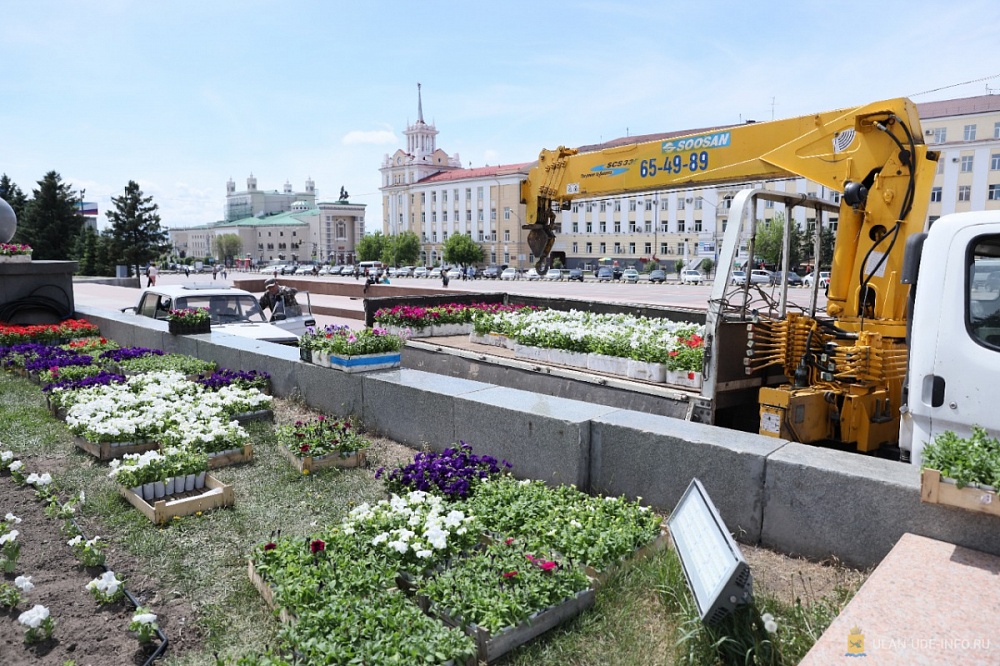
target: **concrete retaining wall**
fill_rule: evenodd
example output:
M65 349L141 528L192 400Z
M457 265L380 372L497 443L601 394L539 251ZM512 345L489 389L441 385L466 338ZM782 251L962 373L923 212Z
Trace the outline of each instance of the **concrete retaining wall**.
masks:
M518 477L572 483L588 491L637 498L663 512L671 511L693 476L702 480L730 530L744 543L759 543L783 552L815 558L835 557L857 568L875 566L905 531L1000 555L1000 518L920 502L918 470L908 465L860 455L824 449L674 419L409 369L349 375L299 362L297 349L266 343L256 343L219 333L195 336L170 336L165 322L82 307L77 314L99 325L103 334L123 344L153 347L215 360L225 367L269 371L276 396L301 395L307 404L334 416L359 415L368 427L408 445L438 450L463 439L478 452L509 459Z

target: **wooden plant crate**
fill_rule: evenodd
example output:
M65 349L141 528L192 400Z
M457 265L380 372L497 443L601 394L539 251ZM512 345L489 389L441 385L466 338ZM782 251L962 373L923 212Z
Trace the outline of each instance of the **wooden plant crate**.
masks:
M264 599L268 607L277 612L282 622L289 623L293 622L297 619L286 608L277 606L274 596L274 590L256 571L252 560L248 560L248 575L251 582Z
M198 512L204 512L219 508L231 506L234 502L234 494L231 486L225 484L210 475L205 476L205 486L202 493L198 495L174 500L161 499L157 500L151 505L145 500L135 494L132 490L119 485L119 493L134 506L154 524L165 524L175 517L192 515Z
M668 547L670 540L665 524L662 524L660 533L654 540L639 548L632 554L611 565L606 569L599 571L589 566L583 567L587 575L591 580L592 588L596 590L604 584L624 566L639 561L656 554Z
M582 591L558 604L534 614L526 621L515 627L505 628L495 635L473 624L464 624L464 631L475 640L479 662L492 664L512 650L534 639L562 623L577 616L593 606L595 599L595 592L592 588ZM432 608L432 612L446 625L454 627L462 626L462 622L436 611Z
M921 502L932 503L953 506L962 509L1000 516L1000 499L996 491L990 491L968 486L959 489L955 484L942 482L942 474L938 470L924 469L921 473Z
M209 469L215 469L221 467L249 462L253 460L253 444L247 443L238 451L218 456L208 458L208 465Z
M318 470L331 467L350 468L363 467L366 459L366 450L360 450L350 457L343 458L336 454L331 454L318 459L310 456L299 457L292 453L287 447L279 446L279 449L291 462L300 473L307 471L311 473Z
M127 454L142 453L149 451L159 449L159 443L155 442L147 442L138 444L115 446L108 442L96 443L91 442L77 435L74 439L77 447L102 461L106 461L117 458L120 458Z

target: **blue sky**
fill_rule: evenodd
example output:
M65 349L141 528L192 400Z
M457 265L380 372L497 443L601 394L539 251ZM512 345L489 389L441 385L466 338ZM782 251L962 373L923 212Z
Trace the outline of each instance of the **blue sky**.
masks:
M422 83L424 119L437 125L439 148L473 166L533 161L540 149L587 144L622 136L793 116L903 95L920 102L1000 92L1000 14L991 0L883 2L643 2L627 0L600 2L367 2L183 0L149 1L0 0L0 169L28 194L49 169L100 204L102 225L111 200L133 179L158 203L163 224L178 227L220 220L229 177L243 190L252 171L261 189L280 190L288 180L298 192L312 176L322 200L335 200L343 185L354 202L366 204L369 231L382 227L378 169L385 154L405 146L404 128L417 117L417 82Z

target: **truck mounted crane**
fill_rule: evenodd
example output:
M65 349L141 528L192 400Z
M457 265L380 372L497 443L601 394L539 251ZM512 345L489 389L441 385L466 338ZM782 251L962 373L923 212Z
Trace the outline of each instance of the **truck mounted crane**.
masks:
M867 452L899 444L908 452L915 436L931 437L931 426L913 428L910 395L934 410L942 406L945 382L931 364L918 372L908 353L908 334L921 346L930 345L936 332L913 328L920 300L948 298L939 292L953 275L972 274L1000 248L1000 239L985 235L952 258L927 267L925 244L938 255L953 239L924 234L931 188L939 154L925 146L915 103L905 99L892 100L783 120L717 128L687 135L617 146L585 153L563 147L543 151L521 187L529 242L539 274L546 273L558 231L558 211L569 209L574 201L618 195L801 177L841 193L839 210L830 203L758 189L741 192L734 201L720 259L707 319L705 379L700 406L692 410L692 419L737 427L740 419L752 418L761 434L809 443L837 443ZM755 199L781 199L787 204L837 210L838 218L825 318L815 312L815 286L810 310L802 313L786 311L784 290L778 314L745 308L738 314L726 311L728 282L743 226L749 224L749 256L753 257ZM971 293L971 282L953 296L970 333L977 326L972 303L985 296ZM975 343L989 348L994 367L1000 359L1000 330L973 335ZM996 217L937 224L953 232L974 223L986 226L979 233L1000 230ZM969 431L971 413L957 419ZM904 437L900 437L900 417L905 415ZM815 245L818 251L821 224L817 224ZM924 294L915 286L919 274Z

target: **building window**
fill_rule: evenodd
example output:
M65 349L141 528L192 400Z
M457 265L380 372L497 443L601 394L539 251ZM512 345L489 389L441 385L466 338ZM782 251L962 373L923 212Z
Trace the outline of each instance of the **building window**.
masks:
M426 193L422 192L421 195L421 204L426 203Z
M614 204L614 211L616 212L620 212L621 210L621 201L619 200L615 200Z
M593 207L591 202L587 202L585 205L585 212L589 213L592 212Z
M504 207L503 218L505 220L510 220L511 212L511 208L509 207ZM495 215L494 218L492 219L495 219Z
M589 242L585 244L585 253L588 254L592 254L592 243Z
M442 242L444 242L446 243L448 239L448 232L446 231L445 230L442 234Z
M509 230L505 230L503 238L504 242L509 242L510 240L510 234Z
M599 251L602 255L607 253L606 252L606 243L603 242L599 244Z
M577 242L573 242L571 246L571 250L574 254L578 253L578 244Z
M448 222L448 215L447 211L443 211L442 214L442 221L444 222Z
M677 245L677 254L683 255L685 252L685 242L678 242Z
M964 125L964 141L976 141L976 127L975 123L970 125Z
M585 232L587 233L591 233L593 232L593 228L592 221L588 219L585 223Z
M436 231L432 232L432 241L433 243L437 243L437 237L438 235Z
M636 211L636 201L634 200L630 200L629 203L629 211L633 212Z
M421 222L422 224L426 223L426 214L425 212L421 212Z
M605 201L601 201L599 205L599 211L603 213L604 212L606 212L606 203Z
M472 219L472 211L467 209L466 214L466 221L471 223Z
M972 155L961 156L961 172L973 172L973 159L974 159Z
M442 202L447 204L448 200L448 195L447 190L443 190L445 191L442 191Z
M579 225L578 221L574 220L571 225L572 231L574 233L578 233L579 231Z
M644 254L648 255L651 254L652 250L652 243L650 242L645 242L644 245Z
M481 186L477 188L477 199L482 201L484 193L484 188Z
M1000 122L995 122L994 125L994 129L993 138L996 139L1000 139Z
M934 137L933 141L936 143L943 143L947 141L947 128L935 128L933 131Z
M645 210L647 211L651 211L653 207L653 202L652 200L649 200L645 201Z
M636 233L637 230L636 225L636 221L634 220L629 220L629 233Z
M701 219L697 219L695 220L694 221L694 229L692 229L696 232L701 232L702 230L702 221Z
M677 209L678 211L683 210L685 210L685 207L686 203L684 198L678 198L677 201Z
M930 201L933 203L938 203L942 201L942 187L933 187L931 193Z
M619 242L615 242L614 244L613 251L614 254L621 254L622 252L622 247L620 243Z
M578 213L579 211L579 204L575 203L573 204L572 205L571 212L574 213Z
M480 208L477 213L477 221L479 222L483 222L484 220L484 211Z
M615 219L614 222L614 232L616 233L620 233L621 231L621 220L619 219Z
M437 202L437 192L432 190L431 195L432 195L431 200L432 204Z
M635 255L636 253L636 243L634 242L630 242L629 245L629 254L631 255Z
M988 191L988 199L991 200L996 201L1000 200L1000 184L990 184Z
M996 153L991 155L991 170L1000 170L1000 153Z
M660 255L664 255L669 254L668 243L666 242L661 242L660 245L659 253Z
M472 192L471 188L466 188L466 192L465 190L466 196L466 201L471 201L472 199Z
M668 199L665 198L660 200L660 208L663 212L668 210Z
M697 197L694 202L694 209L697 210L702 210L703 208L703 198L701 197Z
M963 185L959 186L958 197L958 201L971 201L971 185Z
M433 223L437 222L437 215L436 211L432 211L431 216L431 222Z
M679 219L677 225L677 229L678 233L684 233L685 231L685 220L681 219Z

